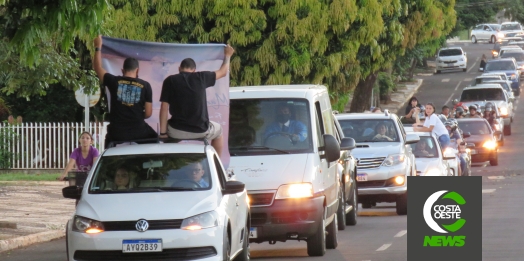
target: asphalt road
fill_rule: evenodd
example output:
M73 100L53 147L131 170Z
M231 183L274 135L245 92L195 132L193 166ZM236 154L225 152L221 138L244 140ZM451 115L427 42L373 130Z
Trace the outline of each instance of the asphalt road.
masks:
M524 233L524 210L520 207L524 201L524 178L519 170L524 169L524 160L520 160L524 152L524 118L519 115L524 112L524 108L517 105L517 112L512 128L513 135L506 137L505 146L499 149L499 166L494 167L487 164L475 164L472 175L483 176L483 261L515 261L524 260L524 249L521 238ZM325 260L336 261L340 260L371 261L398 261L407 260L407 216L396 216L394 205L380 204L377 208L360 213L357 225L339 232L339 244L337 249L328 251L324 257L314 258L307 257L306 243L292 241L271 245L267 243L251 245L251 256L253 260L283 260L287 261L298 260ZM456 44L462 46L468 54L468 72L452 72L435 75L419 76L424 78L424 82L416 95L422 103L433 102L438 105L451 104L452 99L459 96L461 90L476 76L480 58L483 53L489 57L491 44ZM65 260L65 245L64 238L0 254L0 260L19 261L31 260L48 261Z

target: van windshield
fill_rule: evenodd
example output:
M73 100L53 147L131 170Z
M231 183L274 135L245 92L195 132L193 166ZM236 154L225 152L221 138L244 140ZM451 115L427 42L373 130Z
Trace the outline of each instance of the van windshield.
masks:
M230 104L229 139L227 139L231 156L290 154L313 152L311 133L311 127L309 103L306 99L278 98L272 99L231 99Z
M502 25L501 26L501 31L516 30L522 30L521 26L518 24L504 24Z
M211 185L210 171L208 162L205 154L143 154L139 155L131 155L103 156L97 166L88 192L94 194L121 193L165 192L168 191L193 191L210 189Z
M503 91L501 88L492 88L494 89L487 88L484 88L480 89L476 89L464 90L462 93L460 102L479 101L505 101L505 99Z
M349 119L347 120L339 120L341 127L345 137L351 137L357 142L399 142L399 139L396 127L393 121L389 119L385 120L379 119Z

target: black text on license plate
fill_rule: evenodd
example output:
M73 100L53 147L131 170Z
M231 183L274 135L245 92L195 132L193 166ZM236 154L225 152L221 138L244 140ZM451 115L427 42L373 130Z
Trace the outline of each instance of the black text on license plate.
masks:
M130 253L151 252L162 252L162 243L161 239L146 239L142 240L123 240L122 247L122 251L125 253Z

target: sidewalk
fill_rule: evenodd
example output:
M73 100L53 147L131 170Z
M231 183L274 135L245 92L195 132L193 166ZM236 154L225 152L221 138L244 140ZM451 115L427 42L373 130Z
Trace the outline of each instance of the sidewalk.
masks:
M54 181L48 182L23 181L15 182L9 182L5 181L0 183L0 252L2 252L36 243L48 241L65 236L65 225L67 221L73 213L75 208L75 201L71 199L65 199L62 195L62 188L68 186L67 182Z

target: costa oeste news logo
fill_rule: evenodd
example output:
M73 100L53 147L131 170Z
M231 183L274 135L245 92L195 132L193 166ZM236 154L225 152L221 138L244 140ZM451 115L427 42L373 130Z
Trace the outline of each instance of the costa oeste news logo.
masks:
M445 234L453 233L458 231L465 225L466 221L465 219L461 218L461 205L467 204L465 200L459 193L452 191L442 190L434 193L427 199L424 205L423 212L424 219L427 225L434 231L443 235L424 236L424 247L461 247L465 245L466 235L458 235L450 236ZM453 204L440 204L436 202L444 199L449 199L455 203Z

